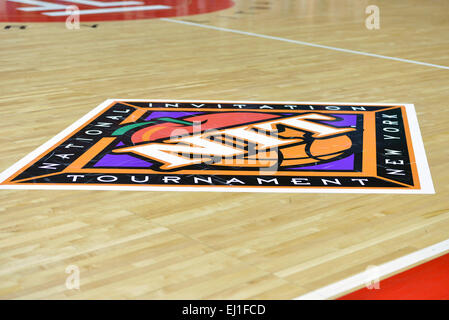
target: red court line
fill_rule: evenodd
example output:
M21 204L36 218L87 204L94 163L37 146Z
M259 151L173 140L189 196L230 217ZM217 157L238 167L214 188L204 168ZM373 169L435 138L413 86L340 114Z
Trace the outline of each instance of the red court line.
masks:
M380 281L380 289L372 289L364 288L338 298L338 300L449 300L449 253L388 278Z

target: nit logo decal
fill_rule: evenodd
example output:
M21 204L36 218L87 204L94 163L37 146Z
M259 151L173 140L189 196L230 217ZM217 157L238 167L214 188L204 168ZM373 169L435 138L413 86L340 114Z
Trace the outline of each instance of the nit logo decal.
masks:
M433 186L413 105L394 105L282 102L120 100L112 99L106 101L88 114L0 175L0 188L50 189L163 190L189 191L334 192L413 193L433 193Z
M73 10L67 10L72 6L77 6L80 10L78 12L82 21L105 21L145 19L183 16L213 12L230 8L234 3L230 0L144 0L122 1L77 0L0 0L0 22L65 22L68 17L73 14Z

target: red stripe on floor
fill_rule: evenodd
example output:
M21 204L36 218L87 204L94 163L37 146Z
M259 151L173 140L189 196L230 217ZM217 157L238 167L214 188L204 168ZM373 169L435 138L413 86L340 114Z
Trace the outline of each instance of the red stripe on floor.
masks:
M383 280L380 283L380 289L372 289L364 288L341 297L337 300L449 300L449 254L447 254Z

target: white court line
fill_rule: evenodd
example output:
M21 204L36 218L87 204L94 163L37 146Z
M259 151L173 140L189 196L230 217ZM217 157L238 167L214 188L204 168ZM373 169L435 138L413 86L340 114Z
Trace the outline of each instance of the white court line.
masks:
M436 256L449 250L449 239L436 244L417 251L407 255L381 265L376 267L376 277L381 278L403 269L405 269L410 266ZM317 300L335 298L355 288L368 283L373 280L373 270L368 270L340 281L295 298L294 300Z
M306 42L279 37L266 35L250 32L243 31L232 29L213 26L206 25L202 24L167 18L162 18L159 20L176 23L200 27L203 28L233 33L250 36L273 40L276 40L291 43L307 46L331 50L354 54L373 57L390 60L408 63L449 70L448 66L439 65L412 60L393 57L364 52L323 45Z

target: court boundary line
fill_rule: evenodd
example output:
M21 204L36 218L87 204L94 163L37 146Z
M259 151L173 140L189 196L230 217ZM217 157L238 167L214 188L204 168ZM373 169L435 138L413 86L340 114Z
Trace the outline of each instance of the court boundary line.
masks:
M285 38L244 31L233 29L214 26L205 25L203 24L168 18L161 18L158 20L175 23L193 26L220 31L238 34L255 37L272 40L274 40L306 46L318 48L331 50L341 52L354 54L396 61L412 64L449 70L449 66L446 66L429 63L413 60L394 57L360 51L329 46Z
M373 270L366 270L350 277L302 295L293 299L294 300L321 300L335 298L351 292L351 290L356 289L365 284L371 283L374 279L373 275L375 274L375 278L384 279L396 272L409 270L411 265L419 265L428 259L432 260L444 253L449 251L449 239L448 239L411 253L393 260L377 266L375 273Z

